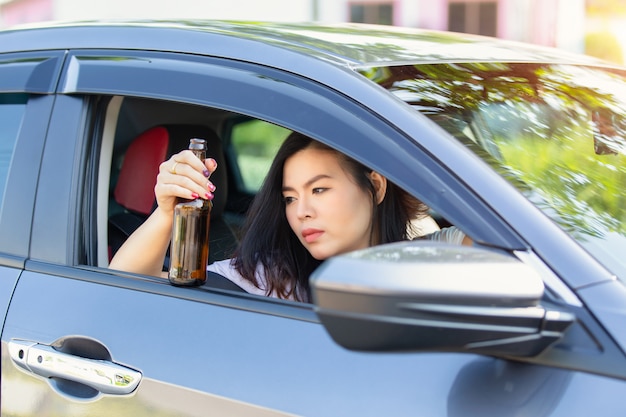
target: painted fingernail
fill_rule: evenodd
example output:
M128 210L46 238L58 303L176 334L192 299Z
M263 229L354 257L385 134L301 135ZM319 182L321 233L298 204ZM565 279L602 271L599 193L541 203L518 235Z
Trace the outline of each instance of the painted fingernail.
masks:
M196 199L199 198L199 194L194 192L192 194L192 198Z
M216 187L213 183L209 182L208 181L207 187L210 191L214 192L216 189Z
M210 174L209 170L205 169L203 172L203 175L208 178Z
M214 198L214 194L209 192L208 191L205 195L206 199L211 200L215 199Z

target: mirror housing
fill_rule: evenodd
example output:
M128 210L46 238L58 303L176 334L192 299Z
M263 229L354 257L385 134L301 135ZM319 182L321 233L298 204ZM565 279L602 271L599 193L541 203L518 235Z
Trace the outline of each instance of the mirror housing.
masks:
M542 307L541 302L544 292L543 280L534 270L513 257L483 249L426 241L411 241L378 246L327 259L313 274L310 281L315 309L323 325L334 340L347 349L363 351L440 351L471 352L507 357L513 356L526 357L538 355L559 339L576 318L572 313Z

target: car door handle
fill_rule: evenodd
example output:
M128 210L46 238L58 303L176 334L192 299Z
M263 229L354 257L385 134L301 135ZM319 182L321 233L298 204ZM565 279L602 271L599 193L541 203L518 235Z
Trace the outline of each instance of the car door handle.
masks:
M27 371L45 378L57 378L71 381L85 385L104 394L123 395L132 393L138 385L142 376L140 372L110 361L86 358L58 351L51 346L29 341L12 339L8 344L10 356L15 364Z

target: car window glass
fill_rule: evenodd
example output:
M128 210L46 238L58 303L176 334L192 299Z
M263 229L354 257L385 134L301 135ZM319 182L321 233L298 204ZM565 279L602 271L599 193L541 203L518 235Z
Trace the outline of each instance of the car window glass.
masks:
M27 95L17 94L4 94L0 96L0 203L3 199L9 169L19 130L21 125L27 99Z
M626 198L621 185L626 183L626 124L620 115L626 113L626 74L597 69L556 65L487 63L483 64L427 65L419 67L400 67L372 73L368 75L436 122L489 164L567 232L619 276L626 277L626 262L622 255L626 250Z
M230 133L230 144L233 158L236 158L236 164L240 171L240 178L242 187L245 191L253 193L259 190L260 186L268 171L275 154L282 143L291 131L279 126L256 119L250 119L233 124Z

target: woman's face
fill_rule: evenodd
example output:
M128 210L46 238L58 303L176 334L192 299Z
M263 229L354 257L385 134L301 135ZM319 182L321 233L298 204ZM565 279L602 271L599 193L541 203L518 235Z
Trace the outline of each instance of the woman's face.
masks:
M285 202L286 216L290 226L300 241L315 259L322 260L334 255L368 247L370 243L372 210L372 199L369 193L358 187L355 181L342 167L336 152L313 148L307 148L296 153L286 160L283 172L283 195Z

